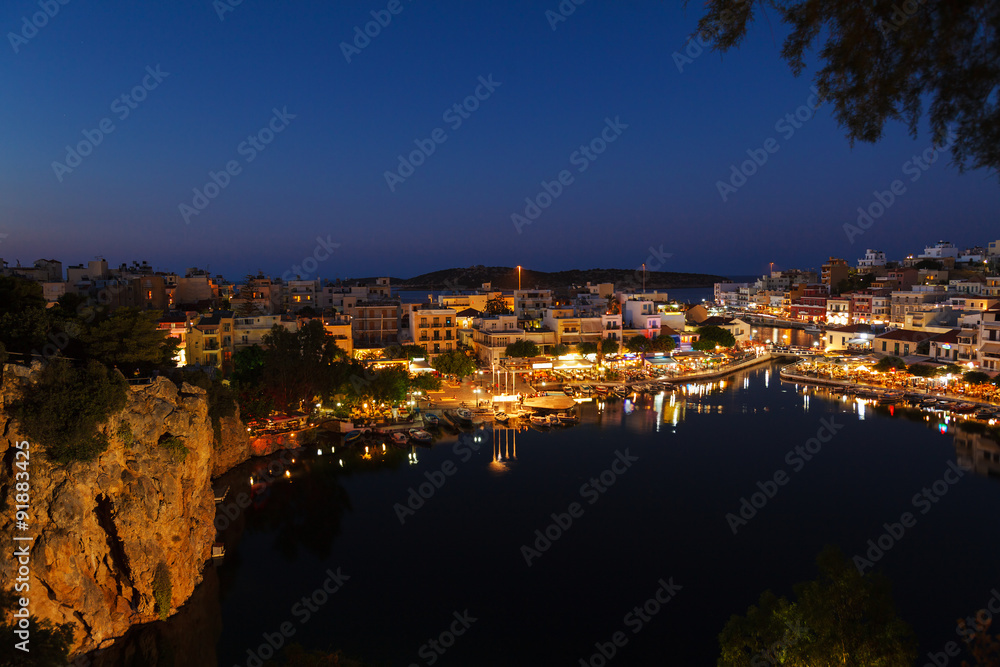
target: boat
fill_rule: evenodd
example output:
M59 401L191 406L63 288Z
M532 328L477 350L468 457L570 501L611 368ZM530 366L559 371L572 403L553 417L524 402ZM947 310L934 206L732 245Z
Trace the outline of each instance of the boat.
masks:
M585 384L579 386L579 390L583 393L585 394L589 394L593 392L593 387L590 385Z
M576 391L573 386L564 386L563 389L563 393L568 396L572 397L576 395Z
M503 423L507 423L510 417L505 412L502 411L494 413L494 419L498 422Z
M996 411L992 410L988 408L982 408L977 410L974 415L975 419L980 420L986 421L995 418L997 415Z
M974 403L964 402L959 404L952 407L952 411L957 413L964 414L970 413L974 411L977 407Z
M814 324L811 324L805 327L804 331L811 333L821 333L824 331L819 327Z
M629 395L629 391L626 387L620 386L621 387L616 387L613 391L614 394L621 398L625 398Z
M409 438L406 434L399 431L395 431L390 436L391 442L396 445L400 445L401 446L406 444Z
M546 422L547 420L548 425L553 426L558 426L562 424L559 419L556 415L550 414L545 416Z
M598 385L595 390L599 396L606 396L609 390L607 386L602 385Z
M556 416L561 424L570 424L578 422L578 417L571 413L563 412L559 412Z
M347 444L356 442L360 440L364 432L364 431L359 429L350 431L344 434L344 443Z
M458 420L462 422L467 424L471 424L473 417L473 413L466 408L459 407L455 409L454 413Z
M422 429L414 428L408 430L409 437L415 441L425 443L431 442L433 440L433 436L428 432Z
M426 426L435 427L440 426L440 420L438 416L434 414L430 413L425 413L423 418Z
M530 422L537 426L548 426L549 422L546 416L533 414L530 417Z

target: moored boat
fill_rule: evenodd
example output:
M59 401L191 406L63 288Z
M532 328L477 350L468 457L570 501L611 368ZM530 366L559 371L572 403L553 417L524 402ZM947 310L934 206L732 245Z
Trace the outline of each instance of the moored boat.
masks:
M529 419L531 424L538 426L548 426L549 422L546 416L542 415L532 414Z
M409 439L406 434L398 431L391 433L390 438L393 444L398 445L405 445Z
M409 437L415 441L425 443L433 441L433 436L428 432L422 429L414 428L408 431Z
M425 413L423 417L425 425L432 427L436 427L440 425L440 420L438 416L432 413Z
M494 413L494 419L498 422L503 423L507 423L510 417L505 412L502 411Z

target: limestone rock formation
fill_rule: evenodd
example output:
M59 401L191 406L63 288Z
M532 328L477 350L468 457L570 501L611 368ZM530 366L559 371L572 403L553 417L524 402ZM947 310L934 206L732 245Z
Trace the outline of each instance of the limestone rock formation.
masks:
M103 426L112 444L96 460L63 466L50 464L40 446L30 442L30 517L28 533L15 532L13 512L0 513L0 549L12 554L15 535L31 535L30 611L36 616L75 625L74 653L107 646L134 625L158 619L153 589L154 573L162 562L170 573L172 612L188 598L200 580L215 537L215 506L211 480L213 473L249 457L246 429L236 418L223 425L224 444L218 457L213 448L214 435L204 391L185 385L180 392L167 378L157 378L151 385L131 386L126 407ZM0 472L0 504L13 508L13 447L25 437L6 409L30 376L7 366L0 392L0 457L5 462ZM16 561L0 558L0 581L14 581ZM171 438L178 438L186 450L161 444Z

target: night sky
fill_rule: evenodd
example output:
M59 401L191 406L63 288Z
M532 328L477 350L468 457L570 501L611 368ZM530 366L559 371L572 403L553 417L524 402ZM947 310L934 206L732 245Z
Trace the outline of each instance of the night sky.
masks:
M236 280L257 268L278 276L317 250L317 236L336 246L315 273L324 278L379 275L407 276L452 266L521 264L539 270L602 267L634 268L656 251L670 256L653 269L741 274L791 267L817 267L831 253L853 262L872 246L898 257L945 237L962 247L997 240L1000 193L996 177L981 171L961 175L943 158L914 180L905 163L932 143L924 128L915 140L897 123L880 144L851 146L825 107L798 125L776 123L808 102L815 65L797 80L778 56L785 29L775 18L757 24L741 50L722 57L692 46L681 73L673 53L683 51L702 9L699 2L585 2L553 29L545 11L558 11L557 0L483 3L407 1L270 3L259 0L189 0L167 3L41 0L59 9L41 29L24 28L24 18L42 11L37 0L8 0L0 11L4 102L0 109L0 256L11 264L52 257L72 265L102 254L112 265L142 259L165 271L197 266ZM906 190L864 234L850 241L843 227L897 178ZM770 139L779 148L724 202L717 183ZM511 218L543 191L542 180L559 196L520 232ZM362 32L374 13L392 21L355 49L356 25ZM435 149L411 175L398 158L417 150L417 142ZM611 140L600 154L573 153L603 135ZM207 187L214 198L200 200L212 171L225 188ZM470 96L470 112L451 109ZM83 142L79 161L66 150ZM387 170L406 176L387 183Z

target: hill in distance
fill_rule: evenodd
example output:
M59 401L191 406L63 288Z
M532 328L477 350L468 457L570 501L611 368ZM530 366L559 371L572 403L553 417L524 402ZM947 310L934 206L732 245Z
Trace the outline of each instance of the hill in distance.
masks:
M493 289L510 290L518 287L518 272L516 267L489 267L478 265L472 267L445 269L420 275L407 279L390 278L394 287L405 289L458 290L477 289L484 283L490 283ZM614 283L616 289L641 289L643 284L643 272L632 269L595 269L546 272L521 268L521 289L546 289L561 290L570 285L583 285L587 283ZM645 271L645 286L647 290L711 286L716 282L724 282L728 278L710 274ZM363 283L374 282L375 278L362 278L357 280Z

